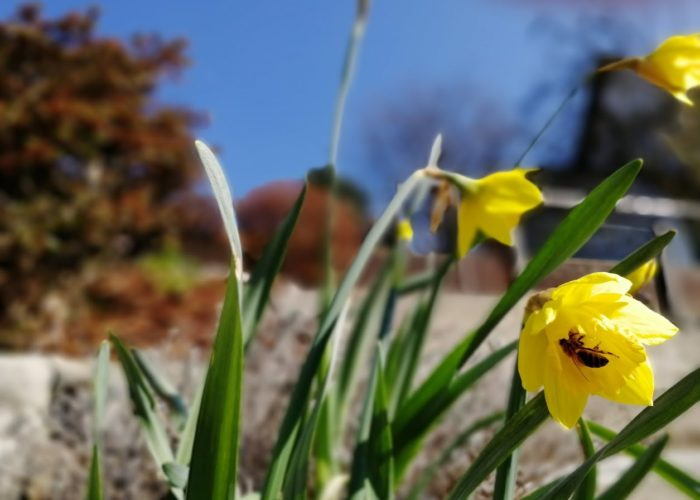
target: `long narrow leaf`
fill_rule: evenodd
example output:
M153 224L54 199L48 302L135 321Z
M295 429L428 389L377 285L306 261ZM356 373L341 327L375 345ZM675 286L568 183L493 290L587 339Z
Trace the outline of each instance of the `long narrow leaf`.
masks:
M236 487L243 373L243 338L239 294L239 284L235 277L235 260L232 260L231 269L225 297L206 377L196 428L190 465L187 493L188 498L216 498L227 499L232 497Z
M243 270L242 261L243 253L237 223L234 212L232 195L224 173L222 168L216 157L209 147L202 140L196 140L195 146L211 186L221 214L233 256L236 261L236 268L239 277Z
M509 500L514 497L517 474L518 452L517 447L510 456L498 467L495 480L494 491L494 500ZM526 398L526 393L523 387L518 368L517 357L514 364L513 373L506 412L506 422L511 418L524 406Z
M653 469L655 473L689 497L700 500L700 481L681 469L665 460L661 457L655 464ZM613 440L617 433L595 422L587 421L587 425L591 432L597 436L607 441ZM648 448L638 443L632 445L624 450L624 452L638 459Z
M629 497L629 495L639 484L643 480L659 458L663 449L668 441L668 435L665 435L654 441L649 447L633 464L630 468L623 473L621 477L599 496L597 500L617 500Z
M450 500L466 499L492 471L507 459L512 452L545 421L549 414L543 392L540 392L514 415L492 439L461 478L449 496Z
M163 470L164 464L175 461L167 433L156 412L155 402L148 383L132 353L115 335L110 334L110 341L114 347L127 381L131 401L134 407L134 411L144 432L147 446L157 464L159 469ZM182 498L183 494L181 489L171 484L171 492L177 498Z
M595 498L597 479L596 469L595 467L591 469L586 478L577 491L575 497L576 500L592 500ZM590 433L590 431L585 421L581 418L578 423L578 428L579 438L585 459L591 457L595 452L595 448Z
M288 245L303 205L307 189L305 184L290 212L275 233L265 249L260 259L254 267L246 287L243 306L244 316L244 345L247 347L255 334L259 322L268 303L272 285L284 261Z
M102 477L102 468L101 461L102 445L101 432L103 423L107 397L109 368L110 347L108 341L103 341L100 346L96 363L94 377L94 385L93 396L94 400L93 423L93 443L87 490L86 496L87 500L102 500L104 497L104 489Z
M334 324L360 275L382 237L422 177L422 173L418 172L409 177L400 188L382 215L369 232L350 268L343 279L325 314L310 350L303 364L296 384L291 395L289 405L281 425L277 441L275 445L262 496L264 500L276 500L281 488L293 446L299 431L300 423L307 410L311 386L320 366L326 346L332 334Z
M609 443L588 459L565 479L541 497L550 500L568 498L583 481L591 469L598 461L628 448L661 429L691 407L700 400L700 369L696 369L669 389L656 400L654 405L645 409L617 434Z
M88 480L88 486L86 494L86 500L102 500L104 497L104 488L102 479L101 454L96 443L93 445Z
M392 416L407 397L413 385L424 343L428 333L433 313L444 278L453 263L453 259L447 259L434 274L430 292L420 310L421 314L416 316L416 320L405 333L404 341L400 344L401 348L397 355L398 361L397 373L390 386L391 400L390 408Z
M429 430L439 423L441 416L469 389L484 375L516 349L518 343L514 341L498 349L473 366L457 376L441 393L439 397L434 399L432 407L422 407L417 412L405 410L398 411L393 424L394 432L394 444L396 459L396 476L401 479L412 459L420 450L423 441Z
M622 260L609 271L622 276L626 276L650 260L658 256L668 244L675 238L676 231L670 230L665 233L656 237L640 247Z
M329 358L329 366L318 388L316 400L311 414L305 423L299 439L294 448L289 465L289 470L286 475L283 499L306 499L310 453L322 409L324 408L324 402L328 394L335 367L337 363L341 335L345 327L345 323L349 306L349 301L342 312L335 326L335 330Z
M158 397L160 397L177 416L180 422L185 422L187 418L188 412L187 408L182 398L171 382L158 370L143 352L137 349L131 349L134 358L152 389Z
M477 421L468 427L458 435L450 445L444 449L435 461L425 468L407 496L411 500L418 500L422 497L422 493L437 472L449 459L452 453L457 449L461 447L478 431L497 423L502 422L504 415L504 411L500 411L487 416Z

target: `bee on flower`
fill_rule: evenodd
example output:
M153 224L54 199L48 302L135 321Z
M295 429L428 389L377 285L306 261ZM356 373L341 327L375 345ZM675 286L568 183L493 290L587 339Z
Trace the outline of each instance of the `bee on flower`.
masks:
M688 35L672 36L663 42L652 52L646 56L625 58L602 67L597 72L603 72L627 69L631 70L649 82L671 93L675 98L692 107L693 103L687 95L689 90L700 85L700 33Z
M645 346L659 344L671 338L679 330L672 323L629 295L632 284L628 279L610 273L596 272L534 296L526 310L526 318L519 342L518 368L524 389L533 392L544 386L545 399L551 416L569 429L574 426L582 414L589 395L597 395L619 403L638 405L652 405L654 386L653 372L646 355Z
M479 179L475 179L459 174L442 170L435 166L429 166L424 169L425 174L438 182L431 215L431 229L434 233L440 225L447 209L452 205L457 205L457 224L456 253L459 258L463 258L475 242L479 233L496 240L506 245L512 246L512 232L519 222L523 214L541 204L543 199L540 190L526 176L535 169L518 168L508 171L497 172Z

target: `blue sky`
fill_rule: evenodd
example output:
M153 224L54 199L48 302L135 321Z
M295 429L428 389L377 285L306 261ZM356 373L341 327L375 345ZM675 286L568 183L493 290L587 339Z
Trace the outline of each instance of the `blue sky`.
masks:
M256 186L275 179L300 178L309 167L322 165L326 161L332 112L343 55L354 12L354 0L257 1L117 0L98 2L102 10L99 33L123 37L138 31L188 37L193 64L179 80L163 87L161 100L184 104L208 113L211 123L198 132L205 141L218 146L236 197ZM551 54L556 51L542 26L544 19L565 31L584 16L595 19L597 2L581 2L584 7L572 7L571 2L508 0L374 0L355 81L349 98L338 169L374 191L376 167L366 162L366 129L375 109L409 87L426 88L442 85L472 85L499 102L501 109L519 108L536 82L572 78ZM693 0L647 0L644 7L601 7L629 25L635 34L626 50L647 51L666 36L676 32L700 31L700 9ZM96 3L82 0L54 0L45 4L50 16ZM0 15L7 17L20 2L4 1L0 7Z

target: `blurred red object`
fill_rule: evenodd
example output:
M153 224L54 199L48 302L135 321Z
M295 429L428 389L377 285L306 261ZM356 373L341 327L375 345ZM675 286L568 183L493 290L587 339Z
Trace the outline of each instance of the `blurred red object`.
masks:
M309 184L304 202L288 248L286 258L282 268L282 273L302 286L309 287L317 286L324 280L323 257L324 234L329 207L329 191L327 187ZM252 191L236 204L236 212L246 261L250 264L258 261L277 228L291 210L303 186L303 182L287 180L273 182ZM334 224L332 234L332 251L334 268L338 274L344 273L351 263L369 227L369 223L362 211L355 203L344 198L335 198Z

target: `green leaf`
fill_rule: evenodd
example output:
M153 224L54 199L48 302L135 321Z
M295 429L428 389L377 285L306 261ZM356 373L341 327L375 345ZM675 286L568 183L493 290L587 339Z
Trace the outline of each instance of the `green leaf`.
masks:
M425 468L407 496L410 500L420 500L424 489L428 486L433 477L449 459L451 455L456 449L460 448L478 431L497 423L501 423L504 416L504 411L499 411L483 418L475 422L460 433L448 447L444 448L440 455L426 468Z
M201 405L202 395L205 381L203 380L196 392L195 396L189 411L188 416L183 429L180 435L180 441L176 453L176 462L182 465L188 466L191 460L194 437L197 425L198 418Z
M310 454L320 415L327 397L334 370L337 363L341 334L345 327L345 323L349 306L349 301L342 312L334 328L334 338L330 355L328 368L318 388L315 402L312 412L304 424L300 437L294 448L290 458L289 467L284 484L284 499L306 499Z
M402 337L396 344L395 352L390 353L396 366L391 369L396 371L390 380L390 409L390 414L395 414L397 408L404 402L411 390L418 367L424 343L428 333L433 313L444 278L454 262L454 259L446 259L433 275L430 292L426 300L419 304L416 309L417 313L409 328L404 331ZM392 351L395 346L392 341Z
M491 472L508 458L517 447L541 425L549 415L543 392L540 392L505 423L503 427L491 440L477 457L450 494L449 498L453 500L465 498L475 490L478 486Z
M88 482L88 486L86 496L86 500L102 500L104 497L104 487L102 481L102 469L101 465L100 452L96 443L93 445Z
M147 381L132 353L121 341L117 336L110 334L110 339L121 365L126 378L131 401L134 407L134 411L144 433L147 446L157 464L158 468L162 470L163 465L174 460L173 453L169 442L169 438L156 412L155 402L152 395ZM182 498L182 491L171 484L171 492L177 498Z
M269 301L270 292L275 278L279 272L284 261L288 245L303 205L308 185L305 184L292 209L280 226L275 232L271 240L267 245L260 259L254 267L246 287L243 306L244 316L244 345L247 347L255 334L258 324Z
M163 471L171 484L179 488L185 488L187 485L187 481L189 472L189 468L186 466L176 462L169 462L163 465Z
M639 484L643 480L659 458L663 449L668 441L668 435L665 435L658 439L635 461L631 467L624 472L620 478L598 497L598 500L616 500L628 497L631 493Z
M174 386L153 364L143 352L137 349L131 349L132 354L145 378L156 395L161 398L178 417L181 422L185 422L187 418L188 412L187 408L182 398Z
M93 423L93 443L91 460L86 497L89 500L102 500L104 497L104 488L102 478L101 453L101 432L104 421L104 416L107 398L110 354L110 347L108 341L102 341L100 347L97 358L94 374L94 391L93 396L94 400Z
M442 415L468 390L483 376L517 348L517 340L493 352L472 367L455 377L443 391L433 400L433 406L413 406L406 404L395 416L393 425L394 433L394 444L396 460L396 473L398 480L402 477L413 457L420 451L423 440L430 429L437 425Z
M237 223L234 212L233 203L231 192L222 168L216 157L209 147L202 140L196 140L195 146L211 186L220 211L225 228L229 241L232 253L236 262L236 268L238 273L243 272L242 259L243 253Z
M691 407L700 400L700 369L696 369L670 388L655 401L654 405L645 409L627 425L605 446L589 458L565 479L541 497L550 500L568 498L582 482L595 464L600 460L626 449L661 429Z
M640 171L642 164L641 160L635 160L620 168L594 189L580 204L573 208L502 297L483 323L474 331L466 336L437 366L400 409L398 415L428 412L443 396L444 391L454 376L514 305L534 286L570 257L587 242L613 210L618 200L625 194Z
M187 493L187 498L216 498L227 499L232 497L236 488L243 374L243 337L241 321L239 293L239 283L234 277L236 263L233 259L225 297L206 377L196 428L190 465Z
M648 261L657 257L662 251L672 240L677 232L670 230L663 234L656 237L640 247L626 257L611 269L610 272L622 276L626 276Z
M501 500L514 498L515 484L517 476L518 448L516 448L510 456L498 467L495 480L494 489L494 499ZM506 422L511 418L524 406L526 398L526 392L523 387L518 368L517 357L514 366L507 407L506 412Z
M290 398L289 405L282 422L277 441L273 450L271 461L262 495L264 500L276 500L282 486L293 447L299 432L300 424L307 410L310 392L312 383L320 367L327 344L332 334L334 325L342 308L370 258L375 248L409 196L422 178L422 172L416 172L404 182L382 215L376 222L367 235L354 261L344 277L323 318L317 334L303 364Z
M575 497L576 500L593 500L595 496L597 481L597 476L595 467L587 474L586 478L577 491ZM581 418L578 423L578 432L581 445L583 452L585 458L590 458L595 452L595 448L590 433L590 431L585 421Z
M689 474L672 464L662 458L660 458L655 464L653 469L655 473L689 497L700 500L700 482ZM591 432L597 436L608 441L612 440L617 434L617 433L597 423L590 421L586 421ZM648 448L638 443L632 445L624 450L624 452L638 459Z
M349 336L348 342L339 372L338 384L336 389L338 396L338 408L341 413L340 418L346 411L347 401L356 382L359 362L369 342L375 340L367 333L374 329L375 324L379 324L381 312L380 306L385 302L379 298L388 291L388 280L391 275L392 267L387 261L364 298L356 314L355 321Z
M348 497L353 498L362 498L366 493L366 484L371 485L371 490L378 498L387 499L393 498L393 466L392 439L388 408L388 401L384 375L384 356L381 341L377 346L374 364L366 394L366 398L361 417L357 441L353 455L352 470L349 486Z
M110 352L109 342L105 340L101 342L94 374L94 399L93 438L96 443L101 443L101 431L104 420L104 415L106 406L108 387Z

